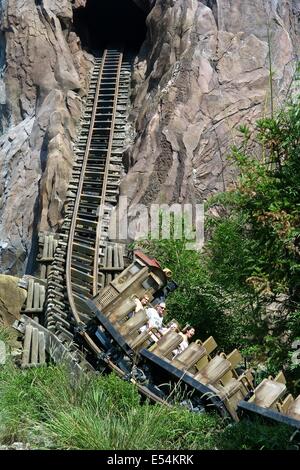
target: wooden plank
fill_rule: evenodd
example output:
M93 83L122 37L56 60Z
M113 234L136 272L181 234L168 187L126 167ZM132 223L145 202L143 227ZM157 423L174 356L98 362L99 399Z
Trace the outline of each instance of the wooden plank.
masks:
M51 271L51 265L48 265L46 268L46 277L44 278L48 279L48 277Z
M54 256L51 257L47 256L49 257L44 257L40 259L36 260L41 263L46 263L48 264L52 262L54 258Z
M44 332L40 331L39 332L38 340L39 344L39 363L43 364L46 362L46 358L45 349L46 348L45 343L45 337Z
M43 251L42 258L46 258L48 255L49 238L47 235L44 238L44 242Z
M56 312L60 317L64 318L68 318L68 316L67 312L62 310L57 306L53 304L51 306L51 312ZM74 292L74 297L76 297L76 295Z
M111 246L107 246L107 268L111 268L112 267L113 249ZM106 284L108 285L112 280L112 275L108 273L106 276Z
M119 263L119 253L118 246L117 244L113 247L114 257L114 262L113 264L114 268L119 268L120 264Z
M105 286L105 274L103 272L99 272L98 275L98 291Z
M33 308L35 309L39 309L40 307L40 286L39 284L35 282L34 285L34 289L33 304Z
M45 244L44 243L45 234L43 232L39 232L38 237L40 246L41 245Z
M95 226L97 226L97 221L93 220L86 219L78 217L77 216L76 223L76 228L79 227L84 227L82 228L88 227L92 227L94 229ZM94 183L97 184L98 186L98 183Z
M47 281L43 280L42 280L38 277L33 277L33 276L31 277L35 280L33 281L36 282L41 285L45 285L43 286L47 287Z
M119 258L119 265L121 270L124 270L124 253L123 246L119 244L118 246Z
M30 350L32 333L33 327L29 324L27 324L25 328L25 335L23 347L22 361L22 365L25 365L29 363L30 355Z
M40 268L40 274L42 279L46 279L47 272L47 268L43 263Z
M27 313L35 314L39 313L43 311L43 309L39 308L35 309L37 308L30 308L32 309L27 309L25 310L27 315Z
M39 337L39 333L37 328L33 328L32 330L31 355L31 360L30 362L35 364L36 363L38 362L38 353Z
M53 242L54 238L53 235L49 235L49 239L48 256L49 258L53 258L54 252L54 247Z
M58 322L63 326L67 328L68 330L70 327L70 323L67 321L62 317L59 314L55 313L51 313L51 318L56 320Z
M123 271L124 270L120 267L100 267L100 271L104 273L105 272L110 272L119 273Z
M53 303L59 306L64 310L65 308L65 303L60 301L56 298L55 297L53 298L49 296L49 304L52 304Z
M71 333L66 329L65 329L61 323L57 323L56 326L56 328L62 336L68 340L73 341L74 339L74 335Z
M77 279L78 279L88 284L93 282L93 276L90 275L86 273L80 271L72 266L71 268L72 278L72 282L73 280L73 276Z
M107 267L107 245L104 250L103 260L102 263L103 267Z
M43 310L44 305L46 292L45 287L45 286L40 285L39 288L40 286L39 295L40 295L39 304L40 308L42 308Z
M30 309L32 308L33 300L34 282L34 280L33 279L29 279L28 285L28 289L26 305L26 309Z
M94 256L94 247L88 246L81 243L79 243L73 242L73 245L74 253L77 252L81 252L86 254L92 257Z
M82 295L83 293L86 297L90 298L91 296L91 287L83 286L82 284L78 284L79 281L72 279L72 289L76 292Z

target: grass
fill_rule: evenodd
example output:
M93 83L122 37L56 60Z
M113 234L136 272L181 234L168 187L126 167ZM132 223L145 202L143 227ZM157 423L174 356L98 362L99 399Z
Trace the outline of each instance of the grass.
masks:
M9 359L5 365L0 366L0 444L9 445L17 441L29 444L30 448L51 449L148 450L209 449L295 449L299 434L292 436L293 430L285 426L277 425L268 425L258 420L251 422L246 420L232 425L211 413L200 414L192 413L181 407L166 407L142 403L136 389L132 384L121 380L112 373L108 376L90 375L82 377L75 382L66 367L51 365L35 369L19 370Z
M288 425L276 424L268 425L257 418L252 421L244 420L226 427L218 437L217 444L221 449L228 450L228 449L235 450L300 450L300 431L293 431Z
M16 441L28 442L31 448L116 450L121 449L211 449L214 445L214 435L221 421L213 415L196 415L182 409L172 408L168 409L159 405L141 404L139 395L133 385L122 381L114 375L85 377L80 379L74 387L71 382L69 374L65 368L53 366L23 371L16 368L10 362L0 368L0 443L8 445Z

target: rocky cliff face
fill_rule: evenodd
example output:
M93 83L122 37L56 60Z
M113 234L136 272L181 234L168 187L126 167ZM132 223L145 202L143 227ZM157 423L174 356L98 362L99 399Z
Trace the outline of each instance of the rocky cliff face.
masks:
M39 223L40 230L56 230L62 218L62 210L72 165L73 155L71 144L76 134L76 125L81 112L81 97L86 93L88 72L92 64L92 57L82 51L76 34L71 32L72 8L71 1L2 0L1 9L0 59L1 75L0 88L1 124L2 134L0 141L0 267L1 272L19 273L24 271L26 263L34 254L32 250L32 237ZM77 0L75 6L86 2Z
M228 146L236 137L236 128L241 123L251 123L269 109L269 35L274 77L275 103L283 99L291 83L299 41L300 0L202 0L132 0L150 14L147 19L148 35L136 61L134 74L131 119L135 132L135 141L126 154L129 171L122 184L122 193L127 195L132 203L199 201L216 191L222 190L232 178L232 171L226 160ZM73 9L86 4L86 0L1 0L0 49L0 271L21 274L30 264L34 254L32 239L37 230L56 230L62 220L64 202L73 159L72 144L81 110L82 100L87 88L88 73L92 65L92 57L81 49L79 38L72 30Z
M148 35L135 66L132 118L136 127L136 142L127 153L130 170L122 185L122 193L128 196L133 206L138 203L201 201L211 194L224 189L234 176L226 158L229 146L237 139L237 128L242 122L249 125L270 110L269 59L269 43L271 54L275 105L285 98L294 73L299 42L300 1L254 0L247 2L243 0L157 0L148 17Z

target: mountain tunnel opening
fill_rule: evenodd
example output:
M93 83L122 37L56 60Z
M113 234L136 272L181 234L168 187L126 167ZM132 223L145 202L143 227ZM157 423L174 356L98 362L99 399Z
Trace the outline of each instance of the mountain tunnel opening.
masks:
M137 53L146 37L146 13L134 3L134 0L87 0L86 6L78 8L74 12L74 27L81 40L82 47L88 51L94 54L106 48L123 45L128 52Z

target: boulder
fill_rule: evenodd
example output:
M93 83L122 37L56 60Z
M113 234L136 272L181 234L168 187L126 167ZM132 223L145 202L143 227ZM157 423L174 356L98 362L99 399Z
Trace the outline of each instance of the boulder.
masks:
M4 324L6 326L12 325L15 320L20 318L21 309L26 299L27 295L27 291L24 289L18 286L20 280L19 278L7 275L0 275L0 324Z

